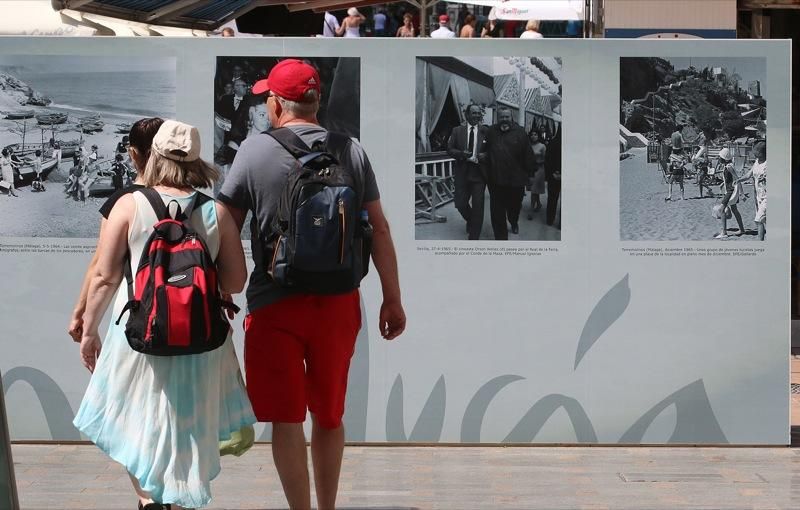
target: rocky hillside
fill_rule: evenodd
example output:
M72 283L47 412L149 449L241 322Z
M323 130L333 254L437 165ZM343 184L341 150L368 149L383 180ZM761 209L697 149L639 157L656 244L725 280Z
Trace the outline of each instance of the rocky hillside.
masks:
M17 107L25 105L42 106L46 106L52 103L50 99L35 91L24 82L9 74L4 74L0 73L0 106L5 107Z
M667 60L656 58L624 58L621 63L621 76L620 89L622 101L619 121L630 131L645 134L656 133L662 137L667 137L672 133L676 123L685 124L684 136L694 136L700 131L704 131L716 138L733 138L745 134L745 123L742 119L737 104L754 103L766 107L762 98L751 98L740 88L739 79L734 70L724 70L722 74L715 75L711 69L687 69L675 70Z

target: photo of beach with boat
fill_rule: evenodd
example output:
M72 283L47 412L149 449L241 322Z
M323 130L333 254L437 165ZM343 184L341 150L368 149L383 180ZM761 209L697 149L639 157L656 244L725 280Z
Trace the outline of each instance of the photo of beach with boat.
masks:
M723 57L639 58L620 58L620 238L624 241L694 240L731 241L766 240L766 179L767 132L766 58Z
M93 238L99 234L99 208L109 195L135 178L135 172L127 154L127 136L133 122L146 117L175 118L176 60L171 57L75 56L23 55L0 57L0 170L0 237L52 237Z

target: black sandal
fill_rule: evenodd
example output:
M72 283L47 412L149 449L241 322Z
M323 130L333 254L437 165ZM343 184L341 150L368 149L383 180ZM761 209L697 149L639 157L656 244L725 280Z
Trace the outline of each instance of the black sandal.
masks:
M138 504L138 510L171 510L171 505L154 502L143 505L140 501Z

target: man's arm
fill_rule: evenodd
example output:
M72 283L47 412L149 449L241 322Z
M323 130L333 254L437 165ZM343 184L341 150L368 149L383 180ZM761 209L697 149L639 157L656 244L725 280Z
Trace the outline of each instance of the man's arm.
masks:
M394 339L404 331L406 324L406 319L401 300L396 253L393 244L388 223L383 213L380 200L374 200L364 204L369 216L369 221L373 229L373 239L372 250L373 262L379 275L381 283L383 298L379 319L379 328L383 337L388 340Z

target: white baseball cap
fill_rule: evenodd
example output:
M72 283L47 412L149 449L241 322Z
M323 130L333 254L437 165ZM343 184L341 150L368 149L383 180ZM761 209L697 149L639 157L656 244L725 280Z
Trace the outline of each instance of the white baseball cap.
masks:
M721 149L718 155L719 159L721 159L728 162L732 160L732 156L730 151L728 148L725 148Z
M173 160L183 162L188 162L197 160L200 156L201 145L199 132L196 127L174 120L166 120L160 127L153 140L152 145L152 149L163 157Z

